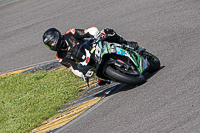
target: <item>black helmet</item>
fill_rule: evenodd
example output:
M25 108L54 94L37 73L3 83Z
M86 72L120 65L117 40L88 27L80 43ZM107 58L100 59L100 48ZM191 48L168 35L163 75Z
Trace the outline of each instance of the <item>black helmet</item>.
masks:
M48 30L44 32L43 37L43 42L45 45L46 46L52 50L55 51L59 51L61 48L62 47L61 42L61 35L60 31L59 31L55 28L52 28L48 29Z

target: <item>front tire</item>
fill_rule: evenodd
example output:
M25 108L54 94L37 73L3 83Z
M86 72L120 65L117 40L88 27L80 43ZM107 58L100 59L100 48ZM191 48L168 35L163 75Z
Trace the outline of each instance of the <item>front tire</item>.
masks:
M120 72L120 71L113 68L109 65L108 66L105 71L106 75L111 79L118 82L122 83L131 84L141 84L145 82L146 80L143 75L139 74L138 76L133 76Z
M150 53L145 51L145 53L147 57L148 61L150 64L150 68L148 70L149 73L152 73L158 71L160 68L160 60L154 55Z

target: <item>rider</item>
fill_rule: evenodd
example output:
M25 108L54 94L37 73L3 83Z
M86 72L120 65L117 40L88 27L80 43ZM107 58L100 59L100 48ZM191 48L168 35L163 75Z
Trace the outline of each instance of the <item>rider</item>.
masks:
M92 28L84 29L71 29L66 32L66 34L62 35L61 35L60 31L55 28L51 28L44 32L43 37L43 42L50 50L57 51L56 55L56 59L58 59L60 63L68 68L70 68L75 75L83 78L84 79L85 79L83 74L79 70L75 61L71 56L71 53L75 45L82 43L84 38L95 38L104 40L109 42L113 42L123 44L125 44L135 48L136 50L138 47L138 46L137 42L130 41L132 42L127 41L120 36L112 29L108 28L104 29L100 32L99 31L96 27L90 27ZM108 83L107 81L98 79L98 84L101 85Z

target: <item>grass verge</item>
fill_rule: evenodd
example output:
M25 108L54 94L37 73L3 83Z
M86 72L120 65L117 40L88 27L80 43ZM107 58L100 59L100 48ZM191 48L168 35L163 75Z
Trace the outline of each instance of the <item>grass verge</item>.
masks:
M41 124L45 120L57 114L57 110L63 107L65 103L75 98L76 94L82 91L78 86L84 83L79 77L74 76L72 72L65 70L55 72L49 72L41 71L31 74L25 74L23 75L19 74L13 75L6 77L0 78L0 111L1 109L0 118L0 132L2 133L7 132L5 133L10 133L17 132L15 133L27 132L35 128Z

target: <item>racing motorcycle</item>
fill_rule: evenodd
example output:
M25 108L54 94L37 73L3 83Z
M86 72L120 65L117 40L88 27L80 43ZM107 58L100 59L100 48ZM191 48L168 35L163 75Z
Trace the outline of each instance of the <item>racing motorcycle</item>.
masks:
M84 43L82 43L76 46L72 52L72 56L76 61L79 65L78 66L79 68L87 79L91 78L96 72L96 76L101 79L106 80L110 80L116 82L130 84L134 84L136 85L144 83L146 80L144 76L146 72L152 73L158 71L160 68L160 62L158 58L152 54L146 51L146 49L142 48L141 47L136 50L128 45L115 43L112 43L105 41L93 39L89 39L91 40L84 40Z

